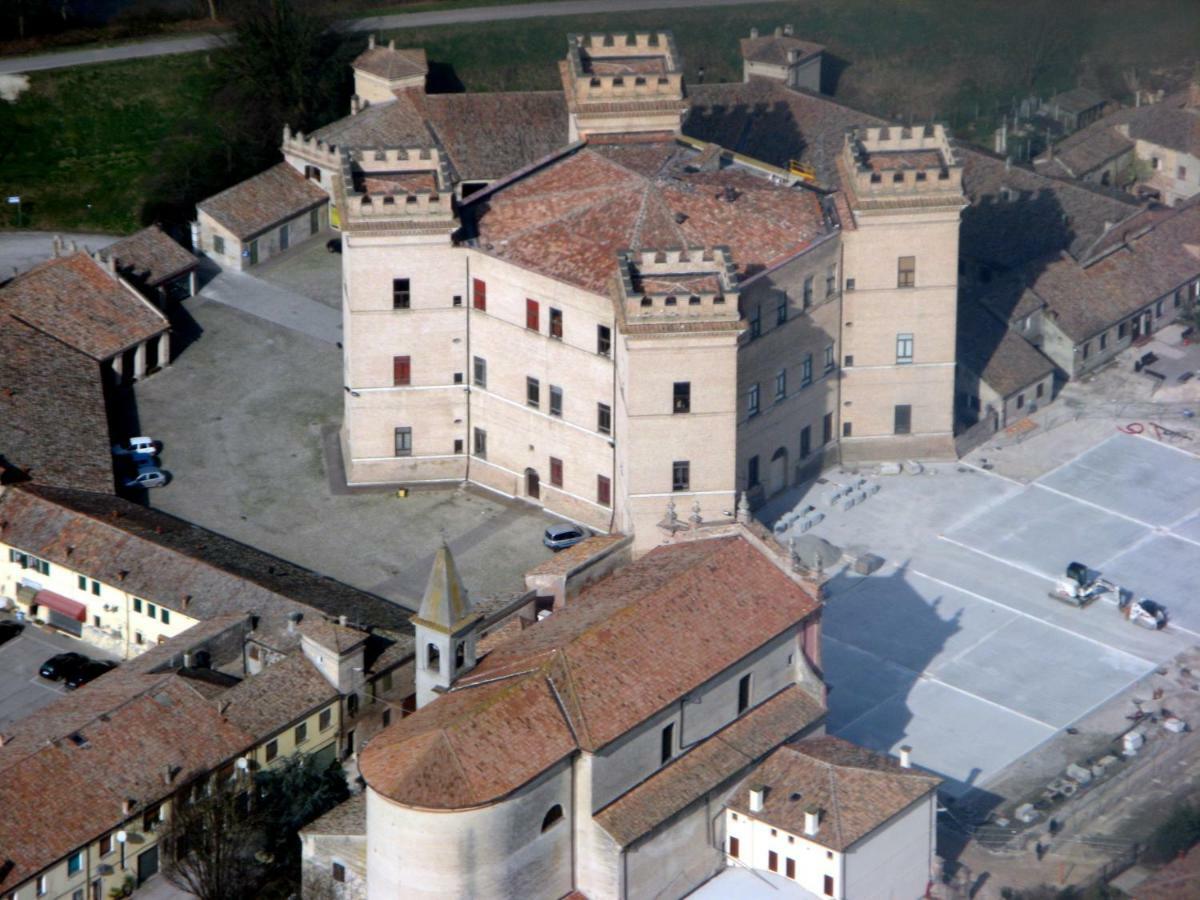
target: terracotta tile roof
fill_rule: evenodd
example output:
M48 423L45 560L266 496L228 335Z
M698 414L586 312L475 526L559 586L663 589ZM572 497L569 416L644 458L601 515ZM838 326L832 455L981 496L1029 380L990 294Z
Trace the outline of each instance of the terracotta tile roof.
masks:
M1055 369L1055 364L1024 338L972 301L960 303L957 336L958 347L957 358L959 363L977 375L1002 397L1011 396L1039 381Z
M317 835L329 835L366 836L366 792L360 792L300 829L300 834Z
M396 91L396 101L370 106L358 113L333 122L313 132L310 137L338 147L355 148L400 147L415 149L433 147L434 141L426 123L421 102L424 92L416 88Z
M229 721L257 741L265 739L297 719L313 712L316 708L338 700L338 693L302 652L296 652L269 666L257 674L242 681L222 694L221 701L230 703L225 713Z
M389 81L427 75L428 70L426 52L424 48L397 48L386 46L376 46L368 49L359 55L352 63L353 68Z
M1126 136L1106 118L1072 134L1054 147L1053 156L1045 153L1034 161L1038 170L1050 175L1082 178L1123 154L1133 152L1136 143Z
M1000 268L1017 269L1035 260L1064 250L1076 256L1082 255L1106 231L1106 225L1122 221L1139 210L1137 202L1128 195L1080 182L1052 178L980 150L956 142L955 151L963 163L963 186L971 204L963 210L959 246L964 257Z
M198 267L198 259L170 237L157 225L153 225L100 250L99 254L104 260L116 256L118 270L122 277L141 288L153 288Z
M528 571L526 575L564 575L590 558L599 554L616 544L626 540L626 536L619 532L605 535L593 535L574 545L553 555Z
M197 204L197 209L205 213L240 239L247 240L328 200L326 192L309 180L287 163L280 163Z
M373 739L361 756L360 767L371 788L398 802L420 807L449 808L479 805L506 795L578 749L594 750L606 745L768 641L800 623L818 609L818 602L742 537L729 537L661 547L584 590L572 604L496 648L454 689Z
M777 65L789 65L789 55L793 50L798 52L798 62L823 51L825 46L786 35L768 35L755 38L741 38L740 43L741 56L748 61Z
M819 829L809 840L842 853L899 813L937 788L942 779L918 769L906 769L890 758L834 737L824 736L795 742L779 748L738 786L727 803L727 808L796 835L804 835L805 808L814 805L821 809ZM766 785L763 810L751 814L748 805L749 785Z
M1047 101L1046 105L1050 107L1056 107L1071 113L1080 113L1105 103L1106 99L1094 91L1083 87L1078 87L1056 94Z
M1159 103L1140 107L1133 111L1129 118L1129 133L1131 137L1194 156L1200 156L1200 108L1190 102L1189 92L1185 90L1169 96Z
M626 249L727 245L742 277L772 266L803 250L828 229L819 198L813 191L781 185L739 166L711 172L688 171L697 152L672 141L635 144L585 145L524 176L471 197L464 209L474 214L473 228L482 249L516 264L603 295L617 271L617 252Z
M317 610L331 616L348 615L350 622L407 632L409 612L385 599L358 590L169 515L109 495L36 485L19 485L0 492L0 517L3 540L51 562L68 567L193 618L204 619L231 613L256 612L260 617L260 632L293 645L299 637L286 635L287 616L296 611L316 618Z
M104 361L126 349L166 331L169 326L167 319L143 298L111 276L102 265L85 253L79 252L69 256L48 260L15 277L0 290L0 315L8 314L98 361Z
M0 479L8 466L41 483L110 493L114 486L105 398L99 365L93 359L18 320L0 313Z
M793 160L813 167L821 184L832 187L841 184L835 164L842 151L846 130L852 126L885 125L886 120L843 106L826 97L800 89L790 89L774 79L753 78L747 83L690 86L691 108L683 129L688 136L717 144L750 157L784 168Z
M594 819L624 848L729 779L735 777L783 742L795 737L824 717L823 706L797 686L790 686L705 740L597 813Z
M365 642L369 636L366 632L357 629L346 627L331 621L319 619L305 619L299 624L299 629L303 635L308 637L323 647L340 654L352 649Z

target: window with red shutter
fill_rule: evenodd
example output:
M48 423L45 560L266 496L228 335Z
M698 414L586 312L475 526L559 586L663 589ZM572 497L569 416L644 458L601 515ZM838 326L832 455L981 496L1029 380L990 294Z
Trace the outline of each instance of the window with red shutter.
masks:
M550 480L552 485L558 487L562 487L563 483L563 464L561 459L550 457Z
M406 386L410 384L411 368L409 356L398 356L393 358L394 386Z
M473 304L474 308L482 311L486 311L486 283L482 280L477 278L473 280Z
M600 474L597 478L597 502L605 506L611 506L611 483L609 478Z
M539 331L539 303L531 299L526 299L526 328L530 330Z

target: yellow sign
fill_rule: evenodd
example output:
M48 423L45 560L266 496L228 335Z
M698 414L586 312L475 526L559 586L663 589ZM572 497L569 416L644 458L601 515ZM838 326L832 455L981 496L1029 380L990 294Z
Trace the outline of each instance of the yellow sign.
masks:
M797 160L790 160L788 170L790 175L800 178L805 181L815 181L815 171L811 166L804 164Z

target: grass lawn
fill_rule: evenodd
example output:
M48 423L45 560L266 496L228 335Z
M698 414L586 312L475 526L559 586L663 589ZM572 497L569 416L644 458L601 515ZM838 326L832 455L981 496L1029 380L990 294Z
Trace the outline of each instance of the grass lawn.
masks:
M1032 91L1044 95L1083 83L1120 98L1129 92L1124 73L1134 67L1144 79L1156 67L1184 66L1194 56L1200 29L1200 5L1188 0L1002 0L795 0L735 7L567 17L404 30L388 34L401 44L427 47L436 89L497 90L557 89L567 32L672 28L691 83L697 83L701 66L707 82L741 80L738 40L754 25L764 31L784 22L794 23L799 36L826 44L830 86L839 101L880 115L949 121L956 133L984 141L1014 98ZM14 105L0 101L0 194L25 197L26 227L129 231L156 217L164 197L202 197L236 180L237 155L222 152L219 115L210 112L213 78L201 53L33 74L30 88ZM14 208L5 206L0 227L15 227ZM346 40L361 45L363 34Z

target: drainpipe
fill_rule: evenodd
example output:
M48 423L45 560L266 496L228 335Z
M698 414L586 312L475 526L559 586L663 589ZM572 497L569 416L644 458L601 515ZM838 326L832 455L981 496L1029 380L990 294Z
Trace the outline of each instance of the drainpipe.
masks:
M463 297L463 303L465 320L464 337L466 356L464 367L465 392L467 397L465 419L464 451L466 455L466 464L463 483L469 482L473 449L471 425L472 395L474 385L473 358L471 354L471 310L473 306L473 297L471 291L470 260L469 252L466 258L466 278Z
M610 347L612 366L612 386L610 424L611 469L612 475L610 491L610 514L608 528L609 533L614 532L617 513L618 483L617 448L617 438L618 406L617 402L618 382L617 353L620 342L618 338L619 334L616 318L614 316Z

